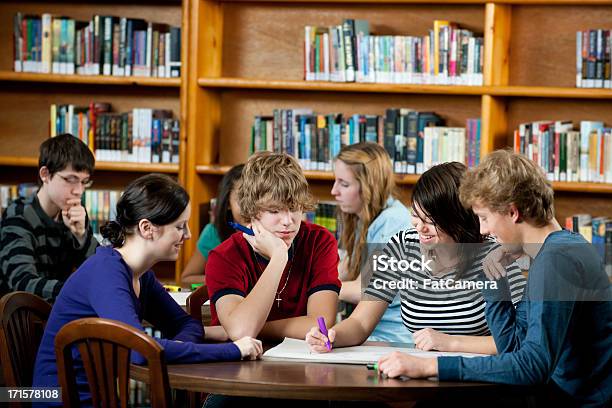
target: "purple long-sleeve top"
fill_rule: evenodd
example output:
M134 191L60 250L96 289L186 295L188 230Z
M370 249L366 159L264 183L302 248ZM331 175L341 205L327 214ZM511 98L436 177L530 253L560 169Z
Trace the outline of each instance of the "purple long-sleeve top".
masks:
M188 315L171 297L156 279L152 271L145 272L140 278L140 293L138 297L134 291L132 283L133 273L117 251L109 247L99 247L94 255L87 259L75 273L71 275L61 290L51 312L41 343L36 360L33 382L33 387L58 387L56 357L54 347L55 336L64 325L79 318L90 317L99 317L112 319L123 322L143 331L142 321L145 320L161 331L165 338L157 340L163 348L166 361L170 363L191 363L212 361L239 360L242 354L234 343L214 344L201 344L204 340L204 330L202 324ZM74 350L75 368L81 400L85 405L90 398L85 371L78 351ZM130 357L133 363L144 364L145 360L140 354L133 352Z

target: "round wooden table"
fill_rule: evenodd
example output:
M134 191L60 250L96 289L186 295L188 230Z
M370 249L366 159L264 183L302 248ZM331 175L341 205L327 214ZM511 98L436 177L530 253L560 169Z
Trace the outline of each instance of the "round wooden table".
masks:
M507 394L510 387L486 383L464 382L440 382L436 380L403 380L380 378L376 372L369 370L363 365L286 362L262 360L256 361L228 362L168 365L168 374L171 388L235 396L316 400L357 401L410 401L437 398L467 397L471 395L478 397ZM148 382L148 367L131 365L130 377L139 381Z

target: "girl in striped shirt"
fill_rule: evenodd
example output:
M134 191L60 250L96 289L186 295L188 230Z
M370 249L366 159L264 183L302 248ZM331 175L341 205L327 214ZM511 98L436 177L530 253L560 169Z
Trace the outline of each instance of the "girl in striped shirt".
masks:
M414 188L412 199L412 223L414 228L399 232L388 243L380 253L368 260L373 270L364 298L349 317L328 331L329 340L337 347L357 345L365 341L394 297L399 291L401 302L401 312L403 323L413 334L415 346L423 350L431 350L496 354L496 348L487 326L484 314L485 302L481 292L484 281L482 274L482 261L489 252L497 247L494 241L481 235L478 220L472 211L463 207L459 199L459 185L466 168L462 163L452 162L432 167L422 175ZM507 266L506 275L511 289L512 301L515 305L521 298L525 282L517 263ZM314 326L305 338L314 352L328 352L325 345L326 337Z

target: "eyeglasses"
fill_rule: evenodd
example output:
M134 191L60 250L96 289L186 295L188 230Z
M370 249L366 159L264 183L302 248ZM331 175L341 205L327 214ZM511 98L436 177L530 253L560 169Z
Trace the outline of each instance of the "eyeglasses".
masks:
M80 183L84 188L88 188L92 187L94 181L90 179L86 179L82 180L75 176L70 176L66 177L58 173L56 175L63 179L65 182L73 186L75 186L79 184Z

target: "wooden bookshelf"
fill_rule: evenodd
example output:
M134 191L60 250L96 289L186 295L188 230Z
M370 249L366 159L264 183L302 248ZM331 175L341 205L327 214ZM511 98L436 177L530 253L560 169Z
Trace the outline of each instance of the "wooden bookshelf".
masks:
M220 178L230 166L247 160L250 144L250 129L254 115L270 115L273 108L295 108L308 107L320 113L330 112L380 114L388 107L407 107L423 110L434 110L443 116L451 126L460 125L467 118L480 116L482 123L481 155L511 145L513 131L520 123L542 119L601 120L612 125L612 112L609 108L612 91L603 89L578 89L574 87L575 35L576 30L607 26L612 19L612 1L592 0L502 0L489 2L477 0L395 0L379 1L371 0L239 1L187 0L190 18L189 64L187 82L188 103L187 110L189 150L184 164L186 185L194 201L205 202L215 195ZM420 35L430 28L434 19L448 19L485 36L484 69L484 85L476 87L462 86L375 84L303 81L303 26L339 24L343 18L368 19L373 33L393 35ZM556 183L552 185L558 197L557 215L560 220L576 211L610 216L612 185L595 183ZM305 172L316 193L327 200L333 177L329 172ZM398 178L403 200L410 197L410 187L419 179L415 174ZM196 245L194 241L186 247L186 255L190 256ZM191 221L192 230L200 223L196 215Z
M33 0L20 1L10 0L0 3L0 103L0 126L2 133L0 140L0 170L2 182L36 182L36 174L38 147L49 135L50 104L73 104L77 106L87 106L91 102L110 102L113 112L125 112L137 107L157 109L171 109L175 117L181 120L181 133L186 129L184 117L186 95L184 78L130 77L45 74L13 72L13 16L18 12L28 15L40 15L44 13L66 16L79 20L90 20L95 14L144 19L150 21L183 27L182 37L188 36L185 24L188 20L182 0L129 0L122 2L111 0L101 0L94 2L37 1ZM165 173L183 180L185 173L178 164L164 164L109 162L97 161L94 188L111 189L123 189L127 183L146 173L155 172ZM182 268L182 259L175 263L164 263L155 268L159 278L176 281ZM181 134L180 157L183 161L186 152L185 134ZM182 49L182 69L187 70L188 54ZM186 42L183 37L182 43L185 48Z
M269 115L274 108L311 108L319 113L382 114L387 107L406 107L439 112L450 126L464 126L466 118L482 118L481 155L512 145L512 133L519 123L537 120L602 120L612 126L611 89L575 89L575 31L608 26L612 18L612 0L381 0L251 0L233 1L201 0L163 1L129 0L125 3L109 0L70 3L70 13L61 0L45 2L13 0L0 4L0 41L8 46L0 48L0 125L3 131L0 147L0 167L25 174L35 168L36 149L48 132L48 106L52 103L85 104L92 100L112 103L114 111L125 111L135 107L170 108L181 118L181 165L164 167L127 163L97 163L103 184L117 186L142 172L158 171L178 175L197 206L215 196L219 180L229 167L248 159L250 144L250 130L254 115ZM303 26L340 24L343 18L368 19L375 34L421 35L431 28L435 19L446 19L485 36L484 86L405 85L319 82L303 81ZM136 17L182 26L182 79L95 77L12 73L12 17L16 11L31 14L49 12L86 20L94 14ZM610 216L612 186L604 183L555 183L557 217L561 220L577 211ZM328 172L305 172L318 198L329 199L333 176ZM195 210L189 223L195 237L188 242L177 265L176 277L195 249L200 221ZM398 176L402 199L407 200L418 175Z

